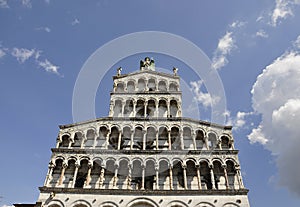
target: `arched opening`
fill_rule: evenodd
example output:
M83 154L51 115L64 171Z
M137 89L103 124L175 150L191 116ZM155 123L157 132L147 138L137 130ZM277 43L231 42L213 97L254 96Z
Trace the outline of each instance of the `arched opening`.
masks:
M149 91L156 91L156 84L154 79L149 79L148 82L148 86L147 84Z
M113 188L113 184L115 172L115 167L116 169L115 162L112 160L108 160L106 163L105 177L103 185L104 190L105 189L111 189Z
M100 179L101 167L101 161L99 160L97 160L93 162L93 166L91 170L91 183L90 181L91 188L98 188Z
M106 138L108 133L108 129L104 126L101 126L99 129L99 137L97 138L97 142L96 147L101 148L105 148L106 144Z
M228 180L229 188L232 189L238 189L238 183L236 177L237 173L236 175L235 165L234 162L229 160L229 161L226 162L227 169L226 167Z
M124 117L132 117L133 115L133 101L131 100L127 100L125 104L124 111Z
M209 133L208 136L208 141L209 149L212 149L210 150L215 149L217 148L217 138L215 134L213 133Z
M128 172L129 174L128 161L126 160L121 160L119 165L118 172L118 181L117 186L118 184L118 189L127 189L128 185Z
M159 162L159 190L169 190L170 188L170 181L169 166L168 162L164 160L163 160Z
M118 83L116 88L116 92L124 92L124 84L122 83Z
M171 100L170 103L170 117L177 117L178 107L177 101L175 100Z
M212 185L211 178L210 170L209 166L207 162L203 161L204 162L200 162L201 179L201 183L202 189L212 189Z
M159 128L158 141L158 148L160 149L167 150L168 148L168 131L166 127L161 127Z
M133 145L133 149L135 150L139 150L137 149L141 150L143 146L143 129L140 127L136 127L134 132Z
M226 185L225 178L224 170L220 162L218 161L214 161L213 164L213 169L215 181L215 185L216 189L226 189Z
M116 117L121 117L122 113L122 101L120 100L115 100L114 111L113 116Z
M141 189L142 185L142 169L141 162L138 160L137 160L133 161L132 177L131 188L131 189L136 190L137 190Z
M154 100L148 100L147 109L147 117L154 117L156 109L155 102Z
M226 136L222 136L221 139L221 145L222 149L230 149L231 147L231 145L228 137Z
M149 159L146 163L145 174L145 190L153 190L156 183L155 177L156 173L155 170L155 166L154 161L150 160Z
M129 127L124 127L123 130L122 140L124 140L124 142L121 147L121 149L129 150L130 149L131 139L131 128Z
M135 83L133 81L129 81L127 84L127 90L130 94L131 93L135 92Z
M187 178L187 188L191 190L195 190L198 189L197 171L196 168L195 163L193 161L189 160L186 164L187 166L186 170Z
M50 185L53 187L55 187L58 183L61 173L63 165L63 160L61 159L57 159L55 162L55 166L52 173L52 180L50 181Z
M146 83L145 85L145 80L143 79L139 79L138 82L138 91L141 92L145 91Z
M86 134L86 137L87 139L85 143L85 147L90 147L90 148L94 146L95 138L96 133L95 132L93 129L89 129Z
M88 169L89 168L88 164L88 160L86 159L82 160L81 160L79 169L78 170L78 171L75 183L75 188L83 188L86 180Z
M171 130L171 149L177 150L180 149L180 141L179 128L177 127L172 127Z
M62 138L62 140L59 145L60 148L67 148L69 145L70 140L68 139L70 139L69 135L63 135Z
M154 143L156 142L156 131L153 127L149 127L147 130L146 139L146 149L154 149L155 147Z
M120 135L119 129L115 126L111 128L111 131L109 139L109 149L117 149L118 147L119 133Z
M167 91L167 89L166 82L164 81L159 81L158 86L158 90L163 92L166 91Z
M74 178L73 175L74 177L75 167L76 169L75 165L75 161L76 160L72 159L68 161L68 165L65 171L64 175L65 179L64 178L63 185L64 187L68 187L68 188L72 187L72 183Z
M170 83L169 87L169 91L175 92L173 91L178 91L178 87L176 83Z
M173 189L176 190L184 190L184 179L183 170L181 162L177 161L174 161L173 164Z
M145 104L144 100L139 100L137 101L136 110L136 117L145 117L145 111L144 106L145 108Z
M188 127L184 127L183 130L183 135L184 149L194 149L193 146L193 142L192 138L191 129Z
M203 149L205 145L205 140L204 142L205 137L204 136L204 132L201 130L197 130L196 133L196 139L195 137L196 141L196 148L201 150Z
M82 133L80 132L76 132L74 136L74 142L72 143L72 147L77 148L81 147L82 137Z
M158 117L167 117L167 102L164 100L159 100L158 113Z

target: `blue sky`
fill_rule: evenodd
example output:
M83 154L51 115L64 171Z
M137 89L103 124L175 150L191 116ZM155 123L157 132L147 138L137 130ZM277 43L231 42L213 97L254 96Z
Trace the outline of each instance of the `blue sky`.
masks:
M93 52L109 41L126 34L145 31L163 31L181 36L194 43L210 58L222 81L226 95L227 107L227 123L234 126L235 145L240 151L240 158L245 186L250 189L249 198L252 206L283 206L296 207L300 206L299 152L300 140L299 124L300 120L300 25L300 0L210 1L189 1L184 4L178 1L124 1L92 0L88 1L28 0L0 0L0 118L1 135L0 154L0 206L8 206L13 203L36 202L38 195L38 187L43 185L51 153L50 148L54 147L58 131L58 125L72 123L72 95L76 79L83 65ZM188 67L180 61L162 54L146 53L130 56L118 62L108 72L98 88L96 100L97 117L108 116L109 92L112 87L112 76L119 65L123 67L123 73L131 72L138 69L140 59L148 55L154 57L157 67L171 69L174 65L179 67L179 73L192 90L200 110L200 118L209 120L209 113L214 101Z

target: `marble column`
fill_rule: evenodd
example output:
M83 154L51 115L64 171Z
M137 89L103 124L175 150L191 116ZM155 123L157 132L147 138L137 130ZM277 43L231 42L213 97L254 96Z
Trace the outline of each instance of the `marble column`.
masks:
M168 130L168 149L171 150L172 149L171 136L171 130Z
M115 171L113 181L113 188L116 189L117 189L118 174L118 170L119 166L117 165L115 165Z
M66 164L68 163L63 162L62 165L62 169L58 184L58 186L61 186L63 184L64 176L65 171L68 165Z
M170 180L169 179L170 183L169 181L170 189L171 190L173 190L173 167L171 164L169 167L169 174L170 178L169 176Z
M226 189L229 189L229 184L227 172L226 166L227 167L226 165L222 165L222 167L224 171L225 181Z
M155 166L156 176L156 190L159 190L159 166L157 165Z
M47 187L49 184L52 177L53 170L55 166L55 165L52 161L49 163L47 175L45 180L44 185L45 186Z
M104 179L105 171L105 166L103 165L101 165L100 177L99 186L100 189L103 189L103 186L105 178Z
M213 165L208 166L210 167L210 173L211 177L212 189L216 189L215 185L215 181L213 169Z
M186 167L188 166L184 165L182 166L183 170L184 182L184 187L187 191L187 178Z
M200 163L199 165L196 165L197 174L198 184L198 189L201 190L202 189L201 180Z
M140 166L142 167L142 181L141 190L145 190L145 185L144 187L145 183L145 166L144 165Z
M76 183L77 176L80 165L79 163L75 163L75 169L73 177L72 186L72 188L74 188Z
M91 177L91 171L93 166L92 163L89 163L88 166L88 170L86 180L85 187L90 187Z

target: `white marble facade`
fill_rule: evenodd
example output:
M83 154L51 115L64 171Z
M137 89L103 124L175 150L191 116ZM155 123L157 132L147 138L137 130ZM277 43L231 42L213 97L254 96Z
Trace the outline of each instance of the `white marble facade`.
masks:
M182 117L180 82L180 78L177 73L177 68L173 68L173 74L168 74L156 72L154 60L147 58L141 62L139 71L129 74L121 74L122 68L117 69L117 75L113 77L113 89L111 93L109 116L89 121L60 126L56 147L52 149L52 154L47 175L44 184L40 189L40 196L36 206L66 207L82 207L95 206L104 207L171 206L175 207L192 206L199 207L222 206L226 207L249 206L247 195L248 191L243 184L238 157L238 151L235 149L231 126L225 126Z

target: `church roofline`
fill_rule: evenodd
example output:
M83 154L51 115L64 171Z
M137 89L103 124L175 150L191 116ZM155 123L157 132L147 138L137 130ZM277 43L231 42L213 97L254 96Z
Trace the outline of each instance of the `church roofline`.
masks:
M145 121L149 120L154 121L183 121L192 122L198 124L220 128L227 130L231 130L232 128L232 126L228 125L222 125L210 122L183 117L165 118L147 118L129 117L100 117L102 118L98 118L76 123L63 125L59 125L60 130L61 129L64 129L76 126L78 126L95 122L102 121Z
M180 79L180 77L176 75L172 74L165 73L156 71L148 70L144 70L140 71L136 71L131 73L120 75L113 76L113 80L123 78L134 75L142 73L146 73L151 74L164 76L169 78Z

